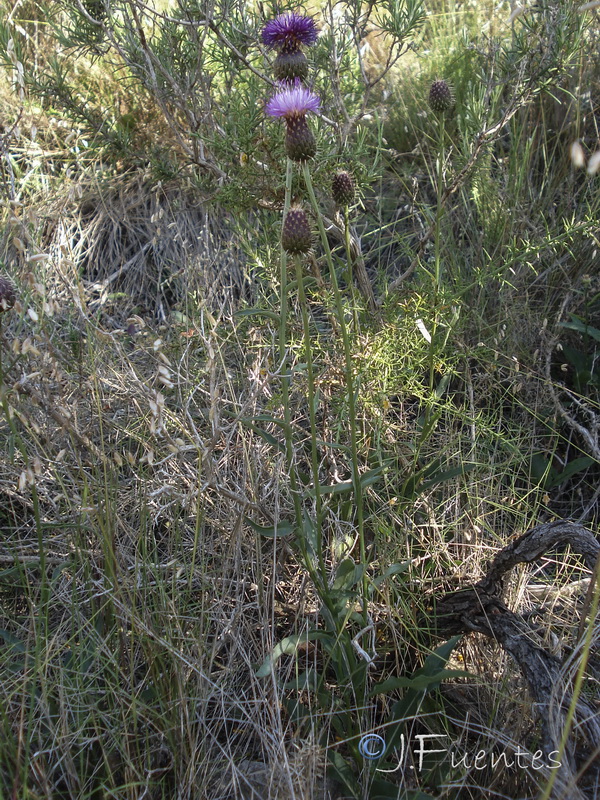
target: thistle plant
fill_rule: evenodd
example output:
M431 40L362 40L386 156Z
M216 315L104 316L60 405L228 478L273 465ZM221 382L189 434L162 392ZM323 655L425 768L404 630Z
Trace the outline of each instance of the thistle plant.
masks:
M309 165L317 151L316 139L307 122L307 114L320 112L321 99L302 84L301 75L295 74L293 79L282 83L265 108L267 115L284 119L286 126L287 177L281 238L280 351L287 459L295 514L296 546L322 604L321 611L326 624L326 631L316 631L326 653L326 664L331 664L337 676L337 698L332 694L326 705L360 709L367 708L367 684L369 657L361 647L355 649L349 627L350 621L360 622L363 628L368 628L368 602L367 565L356 415L357 388L344 306L321 212L314 191ZM300 167L309 201L318 226L322 246L326 256L335 302L335 313L344 348L345 395L348 406L352 481L351 485L356 509L359 549L358 565L351 558L343 559L333 584L329 578L325 557L323 498L329 488L321 485L319 462L315 380L308 298L305 289L304 261L313 244L309 216L301 205L290 207L291 177L296 164ZM287 256L294 259L299 303L302 317L311 439L311 467L313 488L302 497L294 463L287 358ZM297 57L300 46L315 35L312 21L303 24L297 15L288 15L269 23L263 34L263 43L280 46L281 55ZM333 193L346 210L354 197L354 182L349 174L341 171L334 180ZM355 723L349 722L355 715L347 715L337 723L342 736L353 741L369 724L361 710ZM327 696L324 667L316 695L322 699ZM357 592L362 609L360 616L353 610L354 603L350 600ZM358 766L363 764L354 742L354 751ZM298 707L294 699L289 712L297 715ZM314 519L305 506L315 504Z
M446 134L446 118L454 106L454 93L449 83L443 79L437 79L431 83L428 98L429 105L434 114L434 123L436 127L436 165L435 178L436 206L433 236L434 252L434 290L436 311L434 316L429 351L430 388L433 392L434 385L434 366L436 342L436 332L438 328L438 322L437 309L443 286L441 237L441 226L444 210L444 172L446 156L445 142ZM430 420L430 408L426 413L426 428Z
M368 560L365 534L363 480L381 474L381 467L362 475L357 418L358 377L355 373L353 349L347 323L347 309L339 285L322 213L314 190L310 167L317 150L316 140L306 120L308 113L319 113L322 101L296 77L293 82L283 83L265 107L267 115L283 118L286 124L286 187L281 234L281 262L279 348L287 464L295 518L293 544L321 602L320 614L326 624L301 636L292 636L279 643L258 671L261 676L269 675L279 653L292 653L302 638L318 639L323 651L323 664L311 680L310 690L303 682L302 691L314 691L315 701L327 717L339 740L344 741L357 772L363 772L370 787L388 793L391 785L369 771L369 760L361 746L362 738L375 724L375 707L370 695L369 668L374 657L359 643L368 632L374 633L368 606L372 590L367 574ZM343 348L344 399L347 404L351 480L346 489L352 492L356 519L358 559L349 555L342 559L331 576L326 562L325 501L332 487L321 485L318 445L317 399L309 301L305 287L305 261L313 245L310 219L303 205L291 203L292 176L296 168L301 173L328 267L334 302L334 313ZM312 487L304 491L295 463L290 393L291 374L287 345L287 258L294 260L299 305L302 319L310 428L310 464ZM355 183L349 172L341 170L332 178L331 193L336 204L344 209L347 257L350 265L349 208L355 197ZM345 758L335 751L330 751L330 766L334 776L344 784L354 797L363 796L363 789ZM299 721L307 718L307 712L296 696L285 694L284 702L292 719ZM393 709L392 718L399 721L411 703L417 703L422 693L407 693L406 701ZM444 661L439 659L434 670L442 669ZM336 677L333 685L330 677L332 670Z
M317 38L318 30L313 19L293 12L289 12L280 15L267 23L262 33L262 40L267 47L278 49L278 54L273 65L273 71L277 80L284 81L292 81L297 78L303 80L308 76L309 64L301 47L313 45Z

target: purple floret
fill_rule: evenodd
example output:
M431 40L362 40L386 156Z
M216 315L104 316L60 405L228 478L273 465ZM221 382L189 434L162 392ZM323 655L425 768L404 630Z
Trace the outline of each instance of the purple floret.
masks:
M299 49L302 45L309 46L315 43L318 34L318 30L314 21L311 17L303 16L294 12L285 12L266 24L262 32L262 41L268 47L291 51Z
M294 85L289 85L281 84L282 87L280 91L270 99L266 106L266 113L271 116L289 119L303 117L309 112L318 113L320 109L320 98L315 93L303 86L300 80L296 79Z

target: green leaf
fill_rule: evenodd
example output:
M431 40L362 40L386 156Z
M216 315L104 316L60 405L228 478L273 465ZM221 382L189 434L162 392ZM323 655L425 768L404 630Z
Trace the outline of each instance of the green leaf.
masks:
M548 482L556 472L551 466L549 458L543 453L539 452L532 454L529 467L532 480L541 486L546 487Z
M319 485L320 495L336 494L340 494L351 491L353 488L353 480L345 481L336 484L328 485ZM311 497L315 497L315 489L313 488L308 493Z
M255 425L248 426L259 436L269 444L284 454L286 451L286 447L285 443L280 441L275 437L271 434Z
M308 512L304 508L303 513L303 519L302 534L310 552L314 556L317 554L318 544L319 546L317 530Z
M267 657L263 663L255 673L257 677L265 677L269 675L276 662L284 655L291 655L296 652L300 643L307 641L331 639L331 635L325 631L315 630L300 634L294 635L285 638L275 645L272 651Z
M15 566L0 570L0 582L3 582L10 578L16 577L22 579L23 574L26 569L39 567L39 561L31 562L26 565L19 564ZM18 585L11 581L11 585ZM21 581L16 582L20 585Z
M381 477L383 472L386 468L388 464L385 464L369 470L362 474L360 478L360 482L363 489L376 483Z
M445 665L453 650L461 639L463 635L459 635L442 644L437 649L427 656L423 667L411 676L411 681L420 676L435 676L444 671ZM426 693L430 687L434 687L438 681L434 681L431 685L421 689L412 687L408 689L402 699L393 704L391 711L391 718L399 723L417 713L423 702ZM387 741L388 748L392 748L402 731L403 726L399 724L393 730L392 737Z
M437 399L441 399L445 392L452 378L452 373L446 373L441 379L435 389L434 393Z
M248 427L269 444L277 449L282 453L286 453L286 443L278 440L275 436L254 424L257 421L263 421L272 423L283 429L284 432L290 430L288 425L282 420L267 414L262 414L252 418L243 418L239 421Z
M340 494L346 492L352 491L354 487L354 480L348 480L332 485L319 485L320 495L335 494ZM382 465L364 472L360 478L360 482L363 489L376 483L381 477L383 472L387 465ZM309 493L313 498L315 495L315 491L313 487Z
M250 517L244 517L244 521L257 533L268 538L287 536L295 532L296 526L291 522L283 520L279 521L276 525L270 526L262 526L255 522Z
M587 324L573 314L571 314L571 322L564 322L559 325L561 327L579 332L585 336L589 336L600 342L600 330Z
M282 419L269 414L260 414L250 418L243 418L239 421L244 424L250 424L258 421L263 422L269 422L276 425L281 428L285 431L291 431L290 426Z
M13 648L16 651L20 653L25 653L26 648L24 643L10 632L4 629L0 629L0 638L2 638L6 644Z
M373 579L372 583L375 587L379 587L381 583L388 578L406 571L413 561L413 559L407 561L395 563L389 566L383 574Z
M441 472L436 473L430 478L422 483L419 488L419 491L423 491L435 485L452 479L456 477L462 476L477 466L475 463L469 462L465 462L465 463Z
M280 322L280 315L273 311L265 309L255 308L247 308L235 312L234 317L245 317L252 316L263 317L271 320L276 322Z
M462 638L462 634L454 637L442 644L427 656L423 668L418 672L428 675L434 675L439 669L443 668L448 659L458 643Z
M418 790L406 790L402 791L399 786L380 778L374 778L370 785L369 800L386 800L391 797L394 800L436 800L433 797Z
M442 415L442 409L440 409L428 418L422 416L419 421L421 429L418 443L418 447L426 441L437 425L438 422Z
M295 279L287 283L286 287L287 293L295 292L298 288L298 281ZM316 279L311 276L306 276L303 278L303 282L305 289L317 283Z
M595 463L597 463L596 460L589 456L582 456L568 463L564 470L550 478L546 485L548 489L558 486L569 478L581 471L585 470Z
M365 571L365 564L356 564L352 558L343 558L336 571L336 576L332 586L333 591L349 590L361 580Z
M343 786L346 793L349 793L349 797L357 800L362 794L358 783L349 765L339 752L331 749L328 751L329 767L329 771L338 782Z
M426 690L436 686L444 680L457 677L470 677L470 673L460 670L449 670L443 669L433 675L417 674L413 677L398 677L390 678L380 683L376 684L370 693L371 696L389 692L399 688L403 688L412 689L418 691Z

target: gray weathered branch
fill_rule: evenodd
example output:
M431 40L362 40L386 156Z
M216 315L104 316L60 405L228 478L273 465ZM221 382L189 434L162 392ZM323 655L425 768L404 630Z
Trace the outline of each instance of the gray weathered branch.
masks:
M600 710L594 708L580 696L576 700L565 749L561 753L561 744L573 698L570 680L583 660L589 658L589 649L579 644L575 661L567 668L558 658L545 650L535 633L520 615L510 610L503 601L505 578L516 565L536 561L547 552L558 547L568 546L581 556L598 581L600 559L600 541L583 526L567 521L558 521L537 526L507 545L493 559L485 576L474 585L445 595L434 604L434 623L439 634L446 635L475 631L494 639L513 657L526 681L541 723L542 747L546 755L553 754L555 761L560 754L560 766L553 774L554 782L551 797L573 800L595 796L593 787L600 783ZM588 592L582 616L589 610L593 593ZM598 644L600 629L595 625L591 644ZM587 768L581 763L587 760L589 764ZM596 758L587 757L595 752Z

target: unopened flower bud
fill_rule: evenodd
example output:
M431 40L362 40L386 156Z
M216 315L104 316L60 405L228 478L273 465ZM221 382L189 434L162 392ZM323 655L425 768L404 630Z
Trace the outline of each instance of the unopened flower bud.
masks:
M285 143L286 155L293 161L304 161L308 160L314 156L316 152L316 140L308 125L306 118L303 116L287 119L287 125Z
M288 212L283 223L282 234L282 246L285 251L290 254L300 254L308 252L311 248L312 236L308 217L304 209L297 207L293 207Z
M450 110L454 103L453 91L447 81L442 79L432 82L429 93L429 104L433 111L437 113L445 113Z
M353 178L347 171L343 170L336 173L332 181L332 196L337 205L342 206L349 205L355 200L355 187Z
M15 288L11 280L5 276L0 276L0 314L13 308L16 300L16 293Z
M281 51L273 63L273 69L275 78L280 81L291 81L297 78L304 81L308 75L309 67L308 61L302 50L296 50L291 52Z

